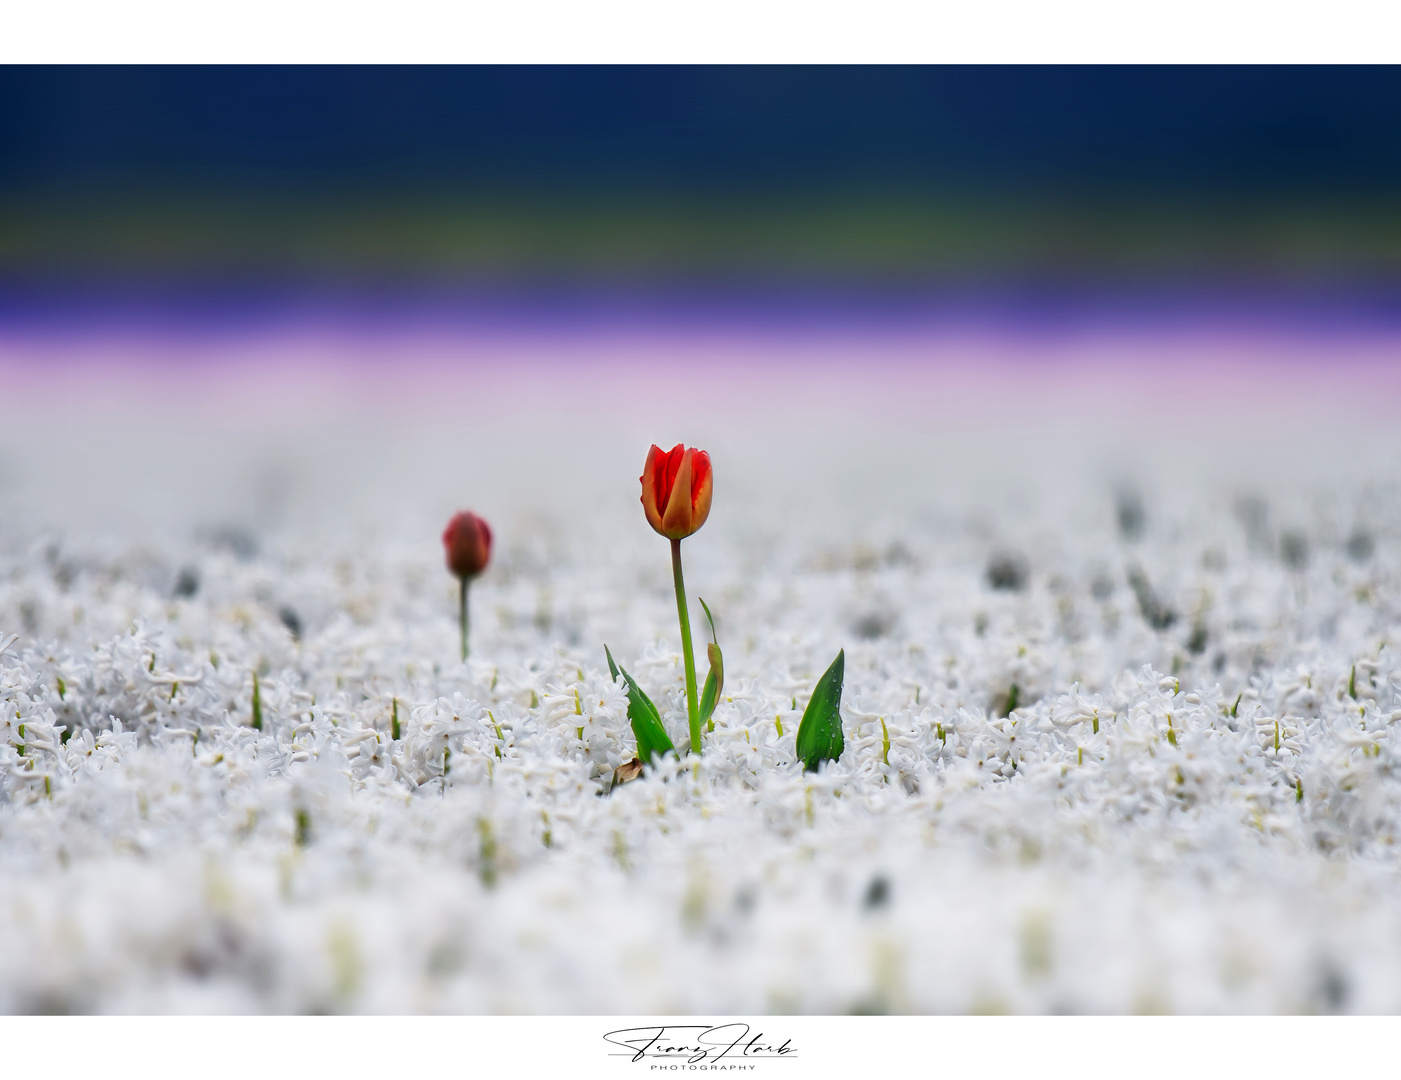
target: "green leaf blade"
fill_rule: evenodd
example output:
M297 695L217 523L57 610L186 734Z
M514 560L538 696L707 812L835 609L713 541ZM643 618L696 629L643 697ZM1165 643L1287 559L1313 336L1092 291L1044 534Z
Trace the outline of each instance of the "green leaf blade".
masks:
M711 632L712 640L718 644L718 637L716 633L714 621L709 608L703 598L697 597L705 613Z
M844 680L844 648L839 653L817 684L800 722L795 744L797 756L802 760L806 771L816 771L823 760L836 761L844 749L841 718L839 709Z
M702 692L699 711L700 723L710 723L709 731L714 729L711 718L723 691L724 679L723 657L719 645L712 643L707 646L707 651L710 667Z
M703 598L698 597L711 631L712 642L706 646L710 669L703 687L699 708L699 722L707 725L707 730L714 731L712 716L724 688L724 678L723 657L719 645L712 613Z
M611 674L615 682L620 673L627 684L629 701L628 714L637 742L637 752L642 761L650 764L655 756L675 751L675 747L667 733L655 706L625 669L619 669L606 645L605 652Z

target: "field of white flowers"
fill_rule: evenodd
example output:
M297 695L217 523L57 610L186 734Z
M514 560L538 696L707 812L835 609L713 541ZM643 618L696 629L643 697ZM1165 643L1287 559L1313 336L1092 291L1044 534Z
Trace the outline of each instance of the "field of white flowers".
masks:
M54 402L17 402L0 443L0 641L19 635L0 659L0 1010L207 1012L1393 1012L1401 1009L1401 735L1401 462L1388 429L1281 427L1266 417L1210 443L1185 402L1149 402L1107 434L1093 407L1022 430L994 408L969 418L921 403L892 425L832 404L797 417L743 413L679 423L564 394L507 417L379 419L365 402L302 424L290 408L269 422L255 405L136 403L53 420ZM688 588L714 611L728 679L703 751L614 786L614 770L633 754L625 691L607 677L604 643L657 703L678 746L687 728L667 546L644 522L636 486L648 443L681 440L710 450L717 478L711 519L686 545ZM460 507L483 513L497 533L493 563L473 587L472 658L457 660L456 585L442 565L441 526ZM845 647L844 755L816 774L794 761L794 732L813 683Z

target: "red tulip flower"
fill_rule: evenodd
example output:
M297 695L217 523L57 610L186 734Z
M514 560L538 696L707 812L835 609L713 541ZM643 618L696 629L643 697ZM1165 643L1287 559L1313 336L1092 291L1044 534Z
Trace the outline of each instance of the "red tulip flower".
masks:
M484 520L471 512L459 512L449 522L442 536L446 554L447 566L454 575L460 578L474 578L484 570L490 559L492 536L490 528Z
M468 654L468 588L470 581L485 569L490 559L492 536L490 528L484 520L471 512L459 512L449 521L442 538L445 550L447 567L460 581L461 656L465 660Z
M711 504L713 475L708 452L678 445L667 453L655 445L650 448L641 478L642 492L641 499L648 522L660 534L672 540L679 540L697 532L707 519Z
M642 487L641 500L647 520L654 530L671 541L674 582L682 640L692 752L701 753L701 738L696 676L680 551L680 541L698 531L706 520L711 506L713 475L710 458L707 452L679 444L667 453L654 444L650 448L640 481Z

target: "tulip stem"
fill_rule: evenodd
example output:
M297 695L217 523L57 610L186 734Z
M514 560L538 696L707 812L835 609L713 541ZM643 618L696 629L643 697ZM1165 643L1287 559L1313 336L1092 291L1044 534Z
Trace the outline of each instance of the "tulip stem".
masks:
M672 539L671 544L674 579L685 666L688 715L692 752L701 755L701 735L697 697L697 681L681 558L681 539Z
M468 658L469 615L468 596L469 578L464 577L460 579L460 621L461 643L461 657L464 662Z

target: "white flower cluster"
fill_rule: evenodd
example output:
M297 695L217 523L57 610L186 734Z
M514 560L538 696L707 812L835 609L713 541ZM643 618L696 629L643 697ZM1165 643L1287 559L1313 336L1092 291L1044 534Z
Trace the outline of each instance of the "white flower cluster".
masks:
M664 549L638 518L624 553L587 542L551 565L507 539L496 564L474 587L473 660L455 662L454 591L432 545L333 552L290 536L258 555L213 538L164 549L6 539L0 566L0 628L21 635L0 657L0 1010L721 1012L782 1011L1391 1011L1401 1008L1401 773L1395 538L1380 529L1366 544L1316 541L1310 555L1261 543L1248 514L1182 524L1128 543L1107 520L1077 528L1074 514L1040 519L1003 563L981 526L933 523L859 541L774 544L764 555L717 511L688 569L718 617L728 680L700 758L669 759L629 783L612 782L635 751L623 685L608 679L603 642L651 695L679 747L688 728ZM845 645L844 754L808 774L793 757L798 722L817 676Z

